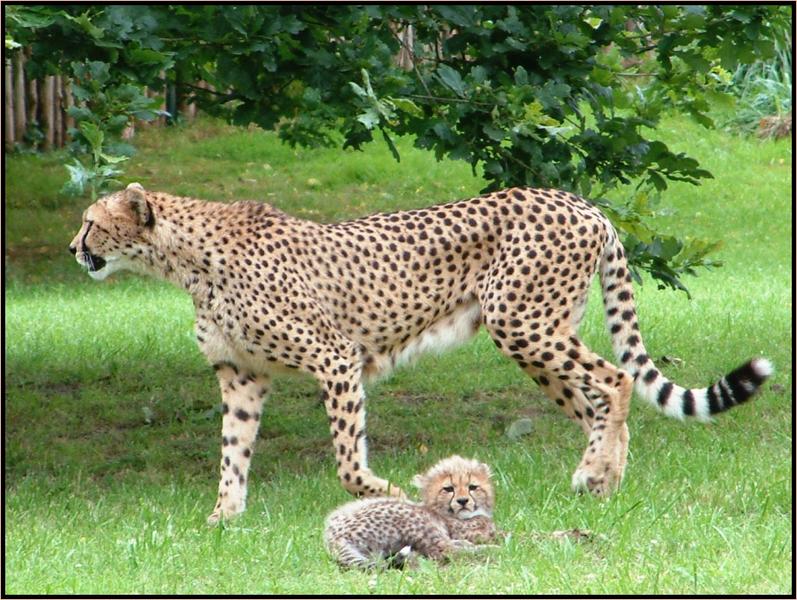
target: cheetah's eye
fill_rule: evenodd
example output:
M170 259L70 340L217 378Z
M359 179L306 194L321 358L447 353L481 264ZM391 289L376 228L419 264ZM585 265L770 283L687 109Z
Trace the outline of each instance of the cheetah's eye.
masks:
M453 493L454 489L455 488L451 485L447 485L449 486L442 487L443 491L450 493Z
M479 486L475 484L470 484L469 486L469 490L472 491L473 491L479 488Z

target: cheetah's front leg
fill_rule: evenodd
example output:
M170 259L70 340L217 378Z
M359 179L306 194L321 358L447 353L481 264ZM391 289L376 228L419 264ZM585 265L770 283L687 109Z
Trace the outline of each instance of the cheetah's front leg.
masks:
M270 388L269 378L242 370L230 363L220 363L214 365L222 392L222 445L221 474L217 502L213 511L208 518L208 523L213 524L224 518L228 518L240 513L245 509L247 486L247 475L260 421L263 402Z
M349 363L334 369L331 374L318 378L322 388L322 394L329 421L335 451L338 476L344 488L352 494L358 496L369 496L388 495L398 497L406 497L401 489L374 475L367 466L367 449L365 431L365 398L362 386L360 366Z

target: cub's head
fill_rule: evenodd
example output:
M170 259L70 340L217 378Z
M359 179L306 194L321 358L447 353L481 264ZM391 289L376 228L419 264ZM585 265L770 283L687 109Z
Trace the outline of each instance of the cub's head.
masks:
M491 471L487 465L472 459L467 459L455 455L440 461L425 473L416 475L411 482L421 490L423 504L440 514L461 519L468 519L478 516L492 516L495 496L491 480Z
M154 219L151 207L148 202L144 188L139 183L132 183L124 190L105 196L93 204L84 212L81 228L70 244L69 249L80 265L86 268L93 279L102 280L115 271L134 267L134 258L142 253L142 247L145 243L143 235L153 227Z

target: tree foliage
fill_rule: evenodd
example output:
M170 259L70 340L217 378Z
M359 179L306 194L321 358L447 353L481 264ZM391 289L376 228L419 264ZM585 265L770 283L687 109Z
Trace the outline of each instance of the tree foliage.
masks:
M715 245L661 235L645 223L670 180L694 183L711 176L693 157L675 152L657 138L655 129L665 110L684 111L706 127L712 127L711 105L732 100L725 91L728 70L774 54L772 28L791 27L788 7L768 5L380 5L228 5L31 6L7 8L6 25L15 42L33 46L34 66L42 72L63 69L72 61L88 59L110 63L117 82L153 83L164 68L172 81L184 84L204 109L239 124L255 123L266 129L276 129L283 140L294 145L339 145L358 148L379 134L399 160L393 137L412 134L417 146L482 169L490 189L519 185L557 187L588 195L600 203L625 236L633 267L647 270L662 283L685 290L678 276L712 264L706 257ZM412 26L411 69L400 69L394 58L406 42L399 33ZM622 202L606 200L612 189L633 182L637 190ZM215 91L193 88L188 82L202 80L211 83Z

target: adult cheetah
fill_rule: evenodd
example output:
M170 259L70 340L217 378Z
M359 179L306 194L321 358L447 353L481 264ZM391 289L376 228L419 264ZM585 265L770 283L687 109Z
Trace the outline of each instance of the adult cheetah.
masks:
M375 476L367 466L363 379L384 372L421 351L463 342L483 324L499 349L514 360L568 416L580 422L589 444L571 480L574 488L606 496L623 478L629 437L626 422L632 390L671 417L705 420L748 399L773 371L767 359L752 359L709 387L687 390L669 381L653 364L640 337L630 276L623 248L611 223L590 202L564 191L514 188L430 208L375 215L328 225L297 219L261 202L215 203L147 191L136 183L89 206L70 249L92 278L101 280L120 268L160 276L187 290L194 299L198 345L216 371L223 399L222 456L218 499L209 522L241 512L245 506L248 469L271 374L280 368L309 372L320 384L334 444L339 480L352 495L403 495L400 489ZM594 272L600 275L607 320L619 368L589 350L577 334Z

